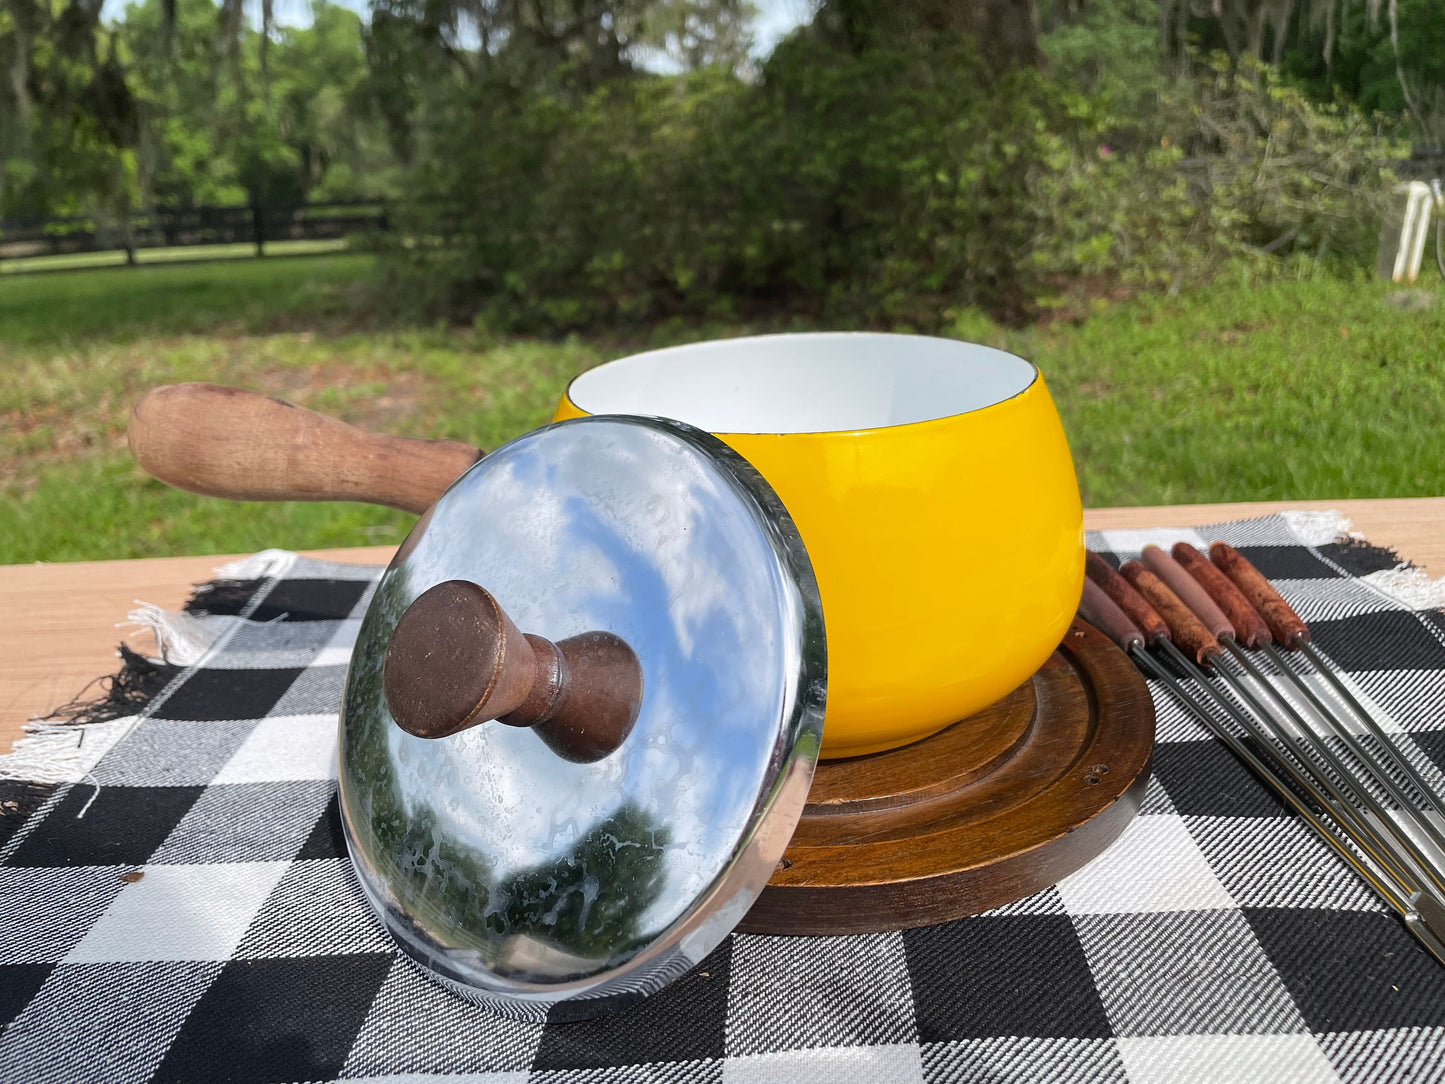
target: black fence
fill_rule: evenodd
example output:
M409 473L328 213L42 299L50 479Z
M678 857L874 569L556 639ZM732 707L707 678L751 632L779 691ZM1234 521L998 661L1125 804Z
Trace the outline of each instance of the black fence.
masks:
M222 207L160 208L123 217L89 216L0 222L0 261L88 253L124 252L128 263L135 263L139 250L244 243L254 245L256 256L264 255L267 242L340 240L356 235L386 232L390 227L386 205L380 201L340 201L323 203L274 204Z

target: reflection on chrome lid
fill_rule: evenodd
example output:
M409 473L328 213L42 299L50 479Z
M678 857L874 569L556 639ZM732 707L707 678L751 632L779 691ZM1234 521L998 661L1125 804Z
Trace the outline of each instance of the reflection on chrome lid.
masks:
M823 620L811 567L787 512L755 470L715 438L677 422L613 416L566 421L526 435L489 455L459 479L416 527L379 584L357 638L342 709L340 785L348 845L367 895L404 951L449 985L513 1014L590 1015L671 980L723 939L764 886L802 810L821 738L825 676ZM381 661L400 614L423 590L448 579L469 579L489 590L521 630L555 640L597 629L623 637L642 661L644 695L636 726L618 750L593 764L564 762L531 731L489 722L438 740L413 737L392 723L381 689Z

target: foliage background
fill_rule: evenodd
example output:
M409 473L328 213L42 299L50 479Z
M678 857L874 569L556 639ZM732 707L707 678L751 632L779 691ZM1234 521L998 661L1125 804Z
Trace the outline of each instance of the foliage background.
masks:
M399 227L375 251L338 256L0 277L0 562L399 541L406 516L360 505L243 505L180 494L142 476L125 452L126 412L147 386L196 378L257 388L383 431L496 444L544 421L566 381L585 367L651 346L752 332L874 326L933 332L1005 347L1039 362L1058 402L1089 504L1445 493L1440 304L1370 279L1377 224L1396 178L1430 167L1438 130L1445 0L1402 0L1371 13L1369 0L1045 0L828 0L774 48L757 48L744 0L375 0L364 18L318 0L305 28L248 19L238 0L145 0L103 17L94 0L0 0L0 220L70 213L117 219L147 206L385 196Z
M11 77L0 82L0 218L83 213L121 218L143 206L388 196L402 227L383 250L383 299L392 310L507 329L556 332L657 318L799 315L835 324L937 329L950 309L974 304L1015 325L1113 291L1204 282L1235 257L1269 268L1303 256L1348 268L1368 265L1385 199L1411 148L1438 151L1445 79L1445 0L1219 0L968 0L822 0L808 21L763 57L749 36L755 9L741 0L372 0L368 16L313 0L309 27L275 27L269 0L252 26L238 0L139 0L108 21L91 0L1 0L0 55Z

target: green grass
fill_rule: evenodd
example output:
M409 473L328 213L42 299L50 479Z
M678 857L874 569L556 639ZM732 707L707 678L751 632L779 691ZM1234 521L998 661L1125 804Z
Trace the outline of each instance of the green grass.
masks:
M1109 307L1078 326L1051 325L1008 334L964 319L954 329L961 337L996 342L1038 362L1053 392L1070 440L1086 504L1093 507L1225 501L1445 495L1445 309L1440 290L1403 292L1363 276L1352 282L1324 275L1304 280L1251 281L1243 276L1182 297L1141 296ZM1401 299L1425 306L1416 310L1399 306Z
M399 542L411 520L403 514L354 504L239 504L178 493L144 477L130 462L123 437L129 408L148 386L183 380L208 380L254 388L332 413L373 431L465 439L489 448L546 421L567 379L606 358L666 342L762 329L666 326L635 336L547 341L496 338L465 329L382 327L370 318L369 257L342 256L42 275L0 282L0 563ZM1100 307L1089 319L1009 332L972 313L955 319L953 334L1015 350L1039 363L1060 406L1088 505L1445 494L1445 303L1411 310L1393 305L1383 283L1320 278L1260 283L1242 279L1180 297L1140 297Z
M373 268L371 256L341 255L299 259L244 261L99 270L16 277L0 281L0 348L5 349L7 375L16 360L50 360L65 356L76 357L96 342L115 346L143 338L193 334L221 336L344 327L366 303L364 286Z
M127 262L123 251L102 252L28 257L0 261L0 275L21 274L42 271L73 270L124 267ZM143 265L164 264L223 259L246 259L255 257L255 245L247 243L187 246L136 250L136 262ZM346 240L318 240L314 241L276 241L265 244L265 252L268 257L330 254L346 250Z

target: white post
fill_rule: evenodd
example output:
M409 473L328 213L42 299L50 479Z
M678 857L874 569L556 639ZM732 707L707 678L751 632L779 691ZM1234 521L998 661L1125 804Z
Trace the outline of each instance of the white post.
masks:
M1397 186L1392 193L1392 200L1382 227L1376 272L1382 277L1398 283L1413 283L1417 278L1425 250L1434 200L1430 185L1420 181L1412 181Z

